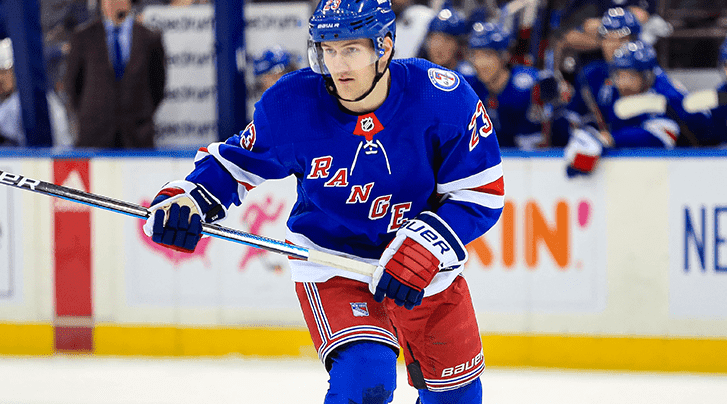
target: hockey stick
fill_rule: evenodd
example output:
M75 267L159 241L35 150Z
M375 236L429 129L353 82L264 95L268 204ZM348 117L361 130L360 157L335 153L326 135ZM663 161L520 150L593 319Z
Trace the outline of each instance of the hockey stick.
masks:
M645 93L619 98L614 104L614 111L618 119L627 120L643 114L665 114L667 109L667 98L660 94Z
M225 227L215 224L202 223L202 230L203 234L253 247L307 261L337 268L371 277L376 267L373 265L352 259L288 244L284 242ZM139 205L46 182L37 180L0 170L0 183L10 186L95 207L141 219L149 218L150 214L148 209Z
M614 141L611 135L600 108L597 103L590 89L587 84L581 87L581 94L584 101L588 108L594 116L598 127L600 141L606 146L614 146Z
M632 118L642 114L654 113L655 114L664 114L679 125L682 133L692 146L699 146L699 141L674 108L669 104L667 98L660 94L639 94L621 98L614 103L614 111L617 117L624 120ZM686 106L686 97L683 104ZM715 100L718 98L715 93Z
M688 94L683 101L683 106L686 111L690 113L695 113L712 110L720 106L727 105L727 92L718 92L712 89L713 90L704 90Z

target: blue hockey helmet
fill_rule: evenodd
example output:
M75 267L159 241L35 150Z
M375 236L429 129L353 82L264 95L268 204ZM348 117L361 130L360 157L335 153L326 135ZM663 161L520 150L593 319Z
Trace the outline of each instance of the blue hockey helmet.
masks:
M656 52L651 46L641 41L632 41L624 44L614 52L614 57L610 64L611 70L627 69L642 72L652 72L657 65Z
M490 13L488 8L484 7L479 7L472 10L469 15L467 21L468 26L468 30L472 30L475 23L482 23L487 22L490 18Z
M431 21L429 25L428 32L439 32L458 37L467 34L469 24L464 14L452 8L444 7L439 12Z
M633 13L621 7L615 7L607 10L604 14L601 20L601 25L599 28L599 34L602 36L611 35L615 35L618 37L632 36L637 38L641 31L641 24Z
M509 49L511 41L510 33L505 29L501 25L489 22L475 22L469 37L468 46L472 49L491 49L499 51L505 51Z
M727 64L727 37L726 37L719 49L719 56L718 61L719 59L719 64L723 65Z
M378 71L378 62L386 53L384 46L386 37L390 35L393 42L395 38L395 15L392 9L390 0L321 0L309 21L309 30L308 57L311 68L314 72L324 75L327 91L341 100L350 101L358 101L369 95L387 70L393 56L389 57L383 72ZM374 54L371 64L376 66L376 75L370 88L362 95L352 100L343 99L338 93L332 80L330 71L325 65L321 42L369 38L373 42Z
M270 73L278 73L283 72L291 67L293 63L293 58L291 53L278 46L266 50L258 57L253 59L253 65L254 75L257 76Z
M321 0L309 21L309 32L310 36L309 51L309 59L312 69L318 73L329 74L321 62L322 58L319 54L317 46L320 42L367 38L371 39L378 59L385 54L384 39L389 34L394 41L395 35L395 15L391 8L390 0Z

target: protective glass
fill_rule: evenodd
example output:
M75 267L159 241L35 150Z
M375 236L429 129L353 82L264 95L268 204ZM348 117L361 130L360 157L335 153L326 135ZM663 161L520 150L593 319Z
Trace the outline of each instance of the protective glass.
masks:
M355 72L367 68L375 63L378 59L371 40L358 41L348 40L338 41L316 42L309 40L308 45L308 56L310 65L313 71L320 74L328 75L332 75Z

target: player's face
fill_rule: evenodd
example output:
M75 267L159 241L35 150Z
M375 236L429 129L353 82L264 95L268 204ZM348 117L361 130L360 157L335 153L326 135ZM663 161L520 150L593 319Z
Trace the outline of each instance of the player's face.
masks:
M634 70L626 69L619 69L621 70L616 70L612 77L612 79L621 96L626 96L638 94L643 92L645 79L642 74Z
M469 60L475 69L480 80L486 83L491 81L505 66L498 51L490 49L472 49L469 54Z
M603 39L601 44L602 50L603 55L606 60L610 62L613 58L613 54L619 47L625 43L629 42L631 37L627 36L619 36L615 34L607 34Z
M321 45L323 53L323 60L334 82L339 96L345 99L355 99L364 94L371 86L376 74L374 66L377 59L371 39L357 39L351 40L323 42Z
M450 35L439 32L432 32L427 36L426 45L427 55L430 61L441 66L452 69L456 67L458 48L459 44L456 38Z

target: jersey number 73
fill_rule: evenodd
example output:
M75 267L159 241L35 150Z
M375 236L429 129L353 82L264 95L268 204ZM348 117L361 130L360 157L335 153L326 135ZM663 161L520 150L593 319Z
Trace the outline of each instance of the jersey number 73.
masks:
M469 145L469 150L471 151L476 147L479 142L479 138L480 136L484 138L488 137L493 132L492 123L481 100L478 100L475 113L473 115L469 123L468 128L471 132L471 135ZM482 126L478 126L478 117L481 117Z

